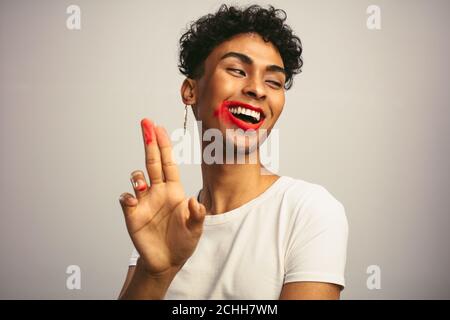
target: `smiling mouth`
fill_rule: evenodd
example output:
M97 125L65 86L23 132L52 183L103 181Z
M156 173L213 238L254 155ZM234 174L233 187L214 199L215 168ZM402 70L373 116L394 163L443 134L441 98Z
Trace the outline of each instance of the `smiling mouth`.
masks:
M254 106L237 101L226 101L223 106L225 110L227 110L230 118L235 124L244 129L256 129L260 127L265 119L265 115L262 109Z
M229 106L229 110L232 115L237 118L248 123L255 124L259 122L261 118L261 113L257 111L255 111L238 106L230 107Z

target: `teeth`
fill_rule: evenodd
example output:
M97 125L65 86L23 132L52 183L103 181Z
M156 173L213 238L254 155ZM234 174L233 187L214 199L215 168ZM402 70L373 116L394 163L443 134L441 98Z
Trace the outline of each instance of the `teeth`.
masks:
M257 120L258 121L259 121L261 116L260 113L261 112L256 111L241 107L232 107L229 109L232 114L244 114L250 116L251 116Z

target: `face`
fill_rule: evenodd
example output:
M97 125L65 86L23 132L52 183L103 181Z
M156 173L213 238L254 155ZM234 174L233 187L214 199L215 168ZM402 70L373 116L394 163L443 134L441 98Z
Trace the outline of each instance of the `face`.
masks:
M285 102L285 78L283 61L276 47L271 42L265 42L259 34L247 33L237 35L216 47L205 60L204 67L204 72L201 78L192 81L190 91L187 85L183 83L182 92L183 98L189 97L187 91L191 92L191 100L186 102L193 105L193 110L197 120L202 122L202 130L213 128L220 130L223 137L227 137L232 139L235 145L239 143L236 138L244 132L251 133L266 130L268 135L275 124L281 113ZM258 139L257 135L252 135L256 141L243 140L246 148L251 147Z

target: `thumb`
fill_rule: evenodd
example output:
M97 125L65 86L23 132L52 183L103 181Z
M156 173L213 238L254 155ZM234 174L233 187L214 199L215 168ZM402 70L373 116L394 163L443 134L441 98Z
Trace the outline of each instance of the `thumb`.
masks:
M190 214L188 219L187 222L187 226L190 231L194 231L201 232L203 224L204 219L206 214L206 209L203 205L199 203L195 197L193 197L189 199L188 205Z
M132 195L129 193L124 193L120 195L119 200L123 212L125 217L126 222L128 222L128 220L138 203L137 199Z

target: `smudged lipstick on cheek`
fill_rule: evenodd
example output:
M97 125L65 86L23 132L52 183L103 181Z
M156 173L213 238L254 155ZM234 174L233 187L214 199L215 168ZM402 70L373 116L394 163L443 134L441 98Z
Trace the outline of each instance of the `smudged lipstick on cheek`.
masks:
M236 101L225 101L215 110L214 114L219 120L219 121L223 122L227 124L234 124L244 130L248 130L250 129L257 130L263 123L265 119L261 113L261 118L259 122L253 124L242 120L236 117L230 112L229 107L234 106L245 105Z
M214 116L218 118L219 120L220 121L228 124L232 124L233 122L231 119L231 115L227 108L227 105L225 100L214 112Z

